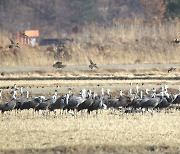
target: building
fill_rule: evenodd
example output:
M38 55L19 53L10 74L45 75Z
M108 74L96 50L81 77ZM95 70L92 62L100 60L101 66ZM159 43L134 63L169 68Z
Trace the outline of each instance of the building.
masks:
M20 42L24 44L29 44L33 46L39 45L38 44L39 34L39 30L26 30L24 31L19 31L17 32L17 36L18 42Z

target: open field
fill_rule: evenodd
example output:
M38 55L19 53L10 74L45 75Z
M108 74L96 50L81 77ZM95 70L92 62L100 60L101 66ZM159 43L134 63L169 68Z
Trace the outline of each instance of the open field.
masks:
M143 115L140 113L126 115L119 111L114 112L110 110L105 110L96 117L94 113L87 117L85 113L83 117L80 112L77 118L75 118L69 114L66 116L54 118L54 113L51 113L50 117L46 118L40 114L32 115L32 110L28 111L23 111L15 115L13 110L10 115L0 116L0 134L1 138L0 143L0 153L52 153L56 154L61 153L141 153L179 153L180 135L179 128L180 130L180 111L176 110L172 110L167 113L164 110L159 113L155 112L153 116L149 113ZM165 84L169 85L169 90L174 93L178 93L180 82L180 80L175 78L179 77L179 65L176 64L177 70L169 74L167 72L167 68L172 65L156 65L156 66L142 65L138 67L133 66L120 65L121 69L113 69L89 70L83 65L84 69L80 67L75 68L71 67L61 70L53 70L51 67L47 72L46 69L40 71L39 67L35 70L31 68L21 69L5 69L5 75L1 77L0 83L1 87L12 86L16 83L18 87L21 86L25 86L24 90L29 90L31 96L42 94L46 96L52 95L56 88L58 91L58 96L67 92L68 87L71 87L73 92L77 95L82 88L89 89L96 92L100 92L101 88L104 87L104 89L110 88L114 96L119 96L119 90L127 92L129 88L129 83L132 82L135 89L135 83L139 83L140 89L145 90L146 88L151 89L154 87L158 89ZM130 79L122 80L103 80L102 77L112 77L131 77ZM68 77L89 77L92 79L82 80L68 80ZM7 89L2 90L9 95L4 98L9 99L10 88ZM65 77L64 80L60 79L50 79L53 77L57 77L57 73L61 77ZM152 77L151 79L141 79L144 77ZM152 79L154 77L160 77L160 79ZM32 77L37 77L37 80L33 80ZM136 77L140 77L140 79L132 79ZM93 79L93 77L98 77L99 79ZM53 76L48 76L51 72ZM30 71L29 76L26 74ZM46 81L42 79L46 77ZM58 110L56 114L60 114Z
M36 115L34 118L31 114L31 112L24 111L16 116L12 113L2 118L1 116L0 133L1 138L0 143L0 153L179 153L180 135L179 131L180 127L179 111L171 111L171 113L164 113L164 110L160 113L156 113L152 116L149 114L143 115L139 114L131 115L123 115L118 111L114 114L110 111L105 111L101 114L99 114L97 118L92 115L83 118L80 113L77 119L68 115L62 118L53 118L53 115L47 119L44 117Z
M99 65L99 69L95 69L91 70L88 66L89 65L67 65L65 68L61 69L56 69L51 66L35 66L37 67L32 66L24 67L1 67L0 70L0 79L12 78L18 78L25 77L30 79L31 78L61 78L75 78L79 77L81 78L85 77L86 78L90 77L94 78L113 77L150 77L152 78L157 77L161 77L166 78L175 77L175 78L180 76L180 64L142 64L126 65L119 64L117 65ZM169 73L168 74L168 69L172 67L177 69L175 69L175 70Z
M161 87L167 84L170 93L176 94L180 93L180 44L171 42L180 38L180 19L161 22L156 21L147 23L142 20L135 19L133 20L123 19L121 20L115 20L110 24L105 25L93 24L84 25L78 33L71 34L55 32L54 39L58 34L58 39L68 39L73 40L67 42L49 46L32 46L18 42L20 47L9 48L10 43L10 39L14 39L15 45L17 41L12 34L8 33L5 29L0 29L0 89L4 98L0 100L0 104L4 103L12 97L10 93L13 89L14 84L17 84L18 92L18 98L20 93L19 88L24 85L24 93L28 90L31 98L39 95L43 95L47 98L53 94L57 89L58 97L67 93L68 87L72 88L73 94L77 95L82 88L89 89L99 94L103 86L105 92L109 88L113 97L119 96L120 89L126 95L132 82L133 93L135 90L135 85L139 83L139 90L156 88L159 93ZM100 154L105 153L143 153L180 153L180 111L172 109L167 113L163 110L153 114L147 113L123 114L124 112L118 108L115 112L111 110L104 110L96 117L94 112L88 116L84 113L84 117L80 112L76 118L68 113L62 117L59 116L55 117L53 112L48 116L43 116L43 113L32 115L32 110L27 111L23 110L17 114L13 111L0 115L0 154L4 154L15 153L19 154L30 153L41 153L56 154L65 153L92 154L96 153ZM52 65L58 61L67 66L63 69L55 69ZM89 65L89 57L100 69L90 70ZM167 72L170 67L177 69L169 73ZM14 29L20 30L20 26ZM40 5L37 5L39 11Z
M0 88L5 88L3 91L9 95L3 99L7 99L9 97L10 88L16 83L18 87L22 86L26 87L23 89L30 91L30 95L34 95L43 94L48 95L53 94L54 90L58 90L59 95L66 93L68 88L71 87L74 93L78 93L83 88L92 90L96 92L100 92L100 90L103 86L106 89L110 88L111 92L115 92L117 94L119 90L128 91L129 87L129 83L133 83L135 89L135 84L139 83L141 89L145 90L146 88L150 89L155 88L159 89L163 84L167 84L171 89L178 91L180 84L180 64L137 64L135 65L101 65L99 69L90 70L87 65L78 65L76 66L70 65L63 69L56 69L52 67L48 66L30 67L4 67L0 68L0 74L1 72L0 81ZM170 73L166 71L171 67L176 67L176 70ZM6 89L7 86L9 89ZM142 86L140 85L145 84Z
M169 85L169 90L178 93L180 82L180 69L179 60L180 54L179 50L180 48L179 44L171 44L172 39L179 37L179 21L172 23L146 25L136 22L132 23L123 23L118 22L110 27L102 27L98 25L92 25L83 29L83 32L74 37L74 42L66 44L65 51L58 53L56 47L39 48L20 44L21 49L8 49L10 35L6 36L3 31L0 39L2 47L0 50L1 65L0 72L0 88L3 89L3 103L10 98L11 87L16 83L18 88L23 85L25 90L30 91L30 96L43 95L48 96L58 89L58 96L66 93L68 88L71 87L73 92L77 95L82 88L90 89L98 93L103 86L105 90L109 87L114 96L119 95L119 90L128 91L130 82L134 87L137 82L140 86L140 89L151 89L154 87L158 89L165 84ZM180 129L180 112L172 110L168 113L163 112L159 113L155 112L153 116L147 113L146 115L136 114L124 115L118 111L114 112L108 110L98 115L97 119L94 115L82 117L80 113L76 119L68 114L66 118L54 117L53 112L49 118L42 117L42 114L33 116L31 111L23 111L15 116L14 110L10 115L6 114L4 117L0 116L0 153L52 153L56 154L63 153L141 153L180 153L179 142L180 144L180 134L178 130ZM61 70L56 70L51 66L57 61L62 61L67 67ZM88 68L89 63L88 56L101 68L93 71ZM170 73L167 72L169 67L176 67L176 70ZM133 64L131 65L122 65L124 64Z

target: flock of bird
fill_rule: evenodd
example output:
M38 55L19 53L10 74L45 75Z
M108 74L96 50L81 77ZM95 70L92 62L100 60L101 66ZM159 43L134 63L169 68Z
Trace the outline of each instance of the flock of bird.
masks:
M47 116L52 110L56 114L57 110L60 110L60 115L63 115L64 112L72 115L76 117L78 112L82 110L83 114L86 110L87 115L88 115L95 110L97 116L99 110L107 109L120 110L126 113L134 113L139 112L143 113L148 110L153 116L153 111L158 111L164 109L169 109L176 104L180 104L180 94L172 94L168 92L168 86L166 85L161 87L161 90L158 94L155 88L150 90L146 89L145 91L140 89L137 83L134 90L131 83L129 88L128 94L124 94L121 89L118 97L112 97L109 88L105 91L103 87L100 93L98 94L90 90L82 89L78 95L74 95L69 87L67 93L57 98L58 92L59 91L55 90L53 95L47 98L44 96L37 96L29 99L29 93L30 92L26 91L26 96L24 96L23 87L20 88L20 93L21 95L17 97L17 92L18 90L15 84L12 94L12 98L0 105L0 110L2 114L14 110L18 111L25 110L33 109L33 114L43 110L43 115L45 112ZM0 92L0 98L2 98L1 90ZM175 109L179 109L177 105Z

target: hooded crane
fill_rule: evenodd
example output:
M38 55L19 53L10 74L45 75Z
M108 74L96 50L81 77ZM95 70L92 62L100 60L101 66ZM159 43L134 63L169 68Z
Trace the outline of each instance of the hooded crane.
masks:
M54 103L50 104L49 109L50 111L54 111L54 112L56 116L56 111L54 110L60 109L60 116L63 114L62 109L66 106L65 99L67 97L64 96L62 96L58 98Z
M77 110L78 112L82 110L88 109L88 107L92 104L93 100L91 92L91 90L86 91L88 92L87 100L86 98L82 103L77 106Z
M174 104L180 104L180 95L177 95L173 102L171 103Z
M56 101L57 92L56 89L54 95L49 98L45 100L41 103L39 103L39 104L35 109L35 111L44 110L48 110L49 106Z
M80 104L83 102L84 102L85 98L82 97L85 96L84 92L86 91L82 91L81 93L81 97L75 96L71 95L73 96L69 96L69 94L66 94L66 105L63 109L63 110L67 110L71 115L72 113L72 115L77 117L77 115L75 114L75 110L78 106ZM68 111L70 111L70 110L74 111L73 113Z
M158 96L160 99L160 101L159 104L154 108L161 109L169 107L173 100L174 99L172 95L169 95L167 91L169 90L167 89L168 87L166 84L163 88L162 86L162 91L160 92L160 96Z
M100 97L96 97L92 104L88 107L88 112L87 110L88 114L91 114L89 113L95 110L96 110L96 117L98 113L99 108L100 109L102 109L103 105L103 98L102 97L98 98Z
M2 114L6 111L10 111L14 109L16 105L17 89L16 88L13 92L12 99L9 101L0 106L0 111L1 109Z
M16 99L16 105L14 109L19 110L23 110L21 109L25 102L26 103L28 100L29 96L29 92L27 90L26 95L26 97L22 97L22 89L20 89L21 96L20 97Z
M168 108L171 104L173 100L172 96L169 97L165 96L166 97L162 97L159 103L155 108L160 109Z
M154 109L160 102L160 98L156 97L157 98L151 98L140 105L141 108L143 109L143 108L147 110L148 112L150 108L151 109ZM151 111L152 116L153 115L153 111Z
M20 110L24 110L27 109L28 110L32 108L33 110L33 116L34 114L35 108L46 99L45 98L44 96L39 96L34 98L30 100L28 100L28 96L29 94L27 90L27 94L26 98L27 100L20 106Z

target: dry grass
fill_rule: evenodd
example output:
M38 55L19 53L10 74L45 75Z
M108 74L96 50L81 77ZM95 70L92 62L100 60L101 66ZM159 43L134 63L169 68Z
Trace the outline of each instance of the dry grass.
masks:
M42 49L38 47L34 47L34 48L30 46L21 44L20 42L20 45L21 49L17 48L9 49L10 41L9 39L13 36L5 31L0 31L0 35L1 35L0 39L1 45L3 48L4 49L0 49L0 58L2 59L0 62L0 66L7 66L11 67L16 66L36 66L45 65L49 65L54 62L54 58L47 53ZM16 40L14 40L15 42L16 44Z
M41 152L50 152L55 153L58 151L62 152L75 153L142 153L153 152L158 153L167 152L172 153L179 152L180 136L179 130L180 126L179 112L178 111L167 114L163 112L154 114L154 116L147 114L143 116L141 114L131 115L123 115L116 111L116 115L110 114L110 111L105 111L97 118L92 115L87 118L84 118L80 116L76 119L68 115L68 118L53 118L53 116L47 119L40 117L33 118L27 111L24 111L17 116L11 115L3 118L0 127L0 134L1 138L0 143L0 151L11 151L27 152L34 153L38 151Z
M0 57L4 59L4 60L0 62L0 65L3 66L13 67L16 66L33 66L50 65L55 62L54 61L53 57L48 55L48 54L41 49L37 47L33 48L28 46L19 45L21 46L21 49L16 49L18 48L12 49L6 48L0 52Z
M87 58L82 58L88 56L92 57L97 63L104 64L123 64L146 63L179 63L179 49L180 49L179 45L174 45L170 43L173 38L180 37L179 31L180 27L179 21L172 23L162 23L164 24L159 23L145 24L140 21L129 22L121 21L115 21L113 25L105 28L102 26L96 25L92 25L85 28L82 33L78 37L80 42L75 44L71 47L72 53L78 55L70 62L74 63L78 61L78 64L87 63Z
M145 24L140 21L137 20L133 21L115 21L114 24L106 27L96 24L84 27L81 34L80 33L75 36L73 36L76 41L72 43L67 44L66 47L68 52L72 58L68 60L62 58L57 60L63 60L67 65L81 64L88 64L88 56L92 58L96 63L101 64L123 64L146 63L179 63L180 51L179 53L180 48L179 44L171 44L170 42L175 38L180 38L179 28L180 30L180 22L178 21L173 22L169 23L159 23ZM0 58L5 60L0 62L0 66L30 66L47 65L51 65L58 59L55 59L53 53L37 47L34 48L22 45L22 49L18 49L10 50L7 48L9 43L8 36L1 32L2 37L0 39L4 48L0 50Z

